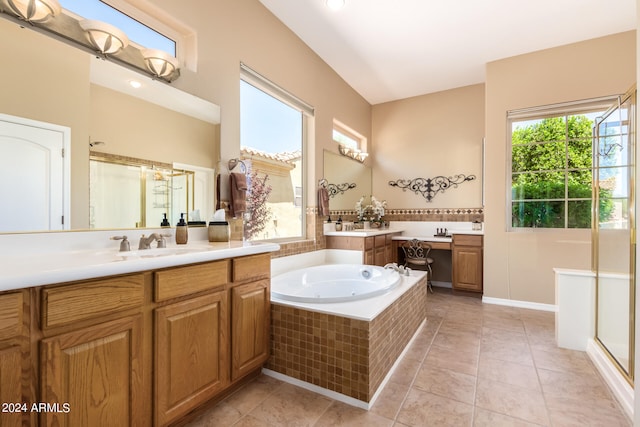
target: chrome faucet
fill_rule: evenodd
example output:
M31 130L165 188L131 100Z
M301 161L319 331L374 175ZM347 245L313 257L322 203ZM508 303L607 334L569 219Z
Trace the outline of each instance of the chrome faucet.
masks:
M130 244L128 240L127 241L127 236L114 236L109 239L111 240L121 240L120 247L120 252L130 251Z
M147 237L143 234L140 239L138 247L139 250L150 249L150 245L154 240L157 241L157 248L166 248L166 244L165 237L170 237L172 234L163 234L153 233Z
M399 267L398 267L397 263L389 263L384 266L384 269L393 269L395 271L399 271Z
M405 275L409 277L411 269L402 265L398 266L397 263L389 263L384 266L384 269L391 269L397 272L401 275Z

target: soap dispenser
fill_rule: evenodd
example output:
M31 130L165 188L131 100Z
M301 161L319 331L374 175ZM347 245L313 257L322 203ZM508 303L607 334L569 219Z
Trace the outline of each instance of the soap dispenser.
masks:
M343 228L342 219L340 215L339 217L335 224L335 230L338 231L342 231Z
M181 217L179 221L176 225L176 231L175 236L176 244L186 244L188 240L188 228L187 224L184 219L184 213L181 213Z
M165 212L163 215L163 219L160 225L161 227L165 228L170 227L170 224L167 218L167 214Z

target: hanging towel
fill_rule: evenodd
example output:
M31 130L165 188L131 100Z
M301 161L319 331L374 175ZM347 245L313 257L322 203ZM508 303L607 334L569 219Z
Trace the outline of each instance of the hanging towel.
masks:
M232 172L230 175L230 210L233 217L238 217L246 211L246 200L247 182L246 175L242 173L236 173Z
M319 214L322 216L329 216L329 194L327 189L323 187L319 187L317 193Z

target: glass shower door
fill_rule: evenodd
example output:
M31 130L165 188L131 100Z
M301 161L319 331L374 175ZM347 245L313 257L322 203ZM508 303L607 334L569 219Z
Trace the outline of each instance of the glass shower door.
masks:
M595 128L594 171L593 263L596 276L596 339L611 356L628 379L633 379L635 290L635 223L634 210L635 188L635 109L636 97L635 88L620 98L619 104L613 107L597 120Z

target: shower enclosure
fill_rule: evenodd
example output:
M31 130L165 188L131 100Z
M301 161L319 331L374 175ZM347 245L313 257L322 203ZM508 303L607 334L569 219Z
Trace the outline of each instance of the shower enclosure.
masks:
M592 264L596 277L596 340L631 384L634 377L635 271L636 231L634 205L635 201L635 144L636 88L635 87L619 98L617 103L596 120L594 131L593 169Z

